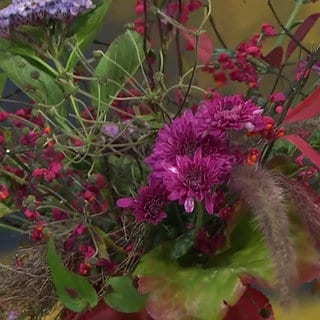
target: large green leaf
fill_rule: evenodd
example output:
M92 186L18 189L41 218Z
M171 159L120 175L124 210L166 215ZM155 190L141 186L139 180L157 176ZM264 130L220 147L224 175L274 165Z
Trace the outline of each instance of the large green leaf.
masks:
M87 45L90 44L103 24L104 18L109 7L111 3L111 0L101 0L96 6L96 8L84 15L78 17L76 21L73 22L71 33L76 39L76 47L82 51L86 49ZM66 68L69 70L73 68L79 60L79 58L74 49L70 55L68 59Z
M75 312L81 312L90 307L91 308L97 305L98 301L98 296L95 290L86 278L70 271L65 268L56 250L54 242L52 238L49 240L47 258L48 262L51 272L52 277L56 290L58 296L62 304L67 308Z
M4 73L0 73L0 97L2 97L4 88L7 80L7 75Z
M134 75L143 61L144 57L143 46L143 39L141 35L134 31L128 30L116 39L101 58L95 70L95 74L100 80L93 82L91 91L94 96L108 104L110 104L124 86L130 77Z
M29 97L38 102L50 105L56 105L62 107L64 104L64 94L61 88L55 79L40 69L34 66L22 57L18 55L14 55L8 51L4 51L0 48L0 67L16 85L24 91Z
M147 310L154 319L168 319L183 320L192 319L215 320L222 319L226 311L225 300L230 306L236 303L244 291L240 276L248 275L269 282L273 282L275 278L270 254L260 232L252 219L248 220L248 215L244 215L237 223L230 240L230 248L223 253L213 256L209 264L204 267L199 265L184 267L179 264L178 260L173 259L169 256L172 249L172 244L160 246L144 256L134 273L139 278L139 289L141 293L151 293L147 305Z
M110 289L110 292L107 293L104 298L105 301L109 306L118 311L126 313L133 313L138 312L143 309L146 303L147 295L141 295L134 286L132 280L129 276L122 276L120 277L113 277L108 280L106 284Z

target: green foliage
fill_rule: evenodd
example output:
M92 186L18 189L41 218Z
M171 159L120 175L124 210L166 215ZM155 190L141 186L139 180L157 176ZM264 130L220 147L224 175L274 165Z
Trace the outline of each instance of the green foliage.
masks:
M53 239L52 238L49 240L47 257L48 262L51 272L52 279L54 283L58 296L62 304L67 308L75 312L81 312L88 308L96 306L98 302L98 296L94 288L90 284L88 280L84 277L74 273L66 269L63 264L57 252Z
M4 73L0 73L0 97L2 97L3 92L7 79L7 75Z
M80 49L83 52L86 48L92 41L103 24L104 18L109 7L111 3L111 0L101 0L99 4L97 4L96 8L84 15L79 16L73 24L71 32L76 39L76 49ZM79 60L79 56L77 55L75 50L73 50L70 55L67 62L66 69L71 70L76 64Z
M147 299L147 295L141 295L134 286L132 279L128 276L123 276L119 277L113 277L108 280L106 284L110 289L110 292L107 293L104 298L105 301L109 306L118 311L126 313L133 313L138 312L143 309L146 303Z
M92 84L91 93L98 99L110 105L114 99L125 85L129 78L135 74L144 59L143 44L143 40L142 36L134 31L128 30L116 39L110 46L99 62L95 70L95 75L100 79Z
M193 238L192 240L191 237L186 236L182 236L184 237L181 237L175 241L173 247L171 251L171 258L173 259L177 259L185 255L194 244Z
M0 49L0 67L16 85L24 91L29 97L37 102L55 106L60 109L64 104L64 94L60 86L58 85L56 80L46 73L33 65L21 56L12 54L7 50Z
M14 212L16 210L13 210L1 202L0 203L0 218L1 218L10 214Z
M155 318L160 314L164 318L169 315L175 319L208 319L217 320L223 318L225 310L224 301L233 304L239 299L244 289L240 279L240 275L249 275L266 281L270 283L274 281L274 272L269 252L261 234L257 228L256 223L245 214L241 217L231 235L229 249L212 257L207 265L203 266L197 265L184 268L174 259L170 255L173 246L169 244L160 246L144 256L133 274L140 277L139 288L142 293L150 293L147 309Z

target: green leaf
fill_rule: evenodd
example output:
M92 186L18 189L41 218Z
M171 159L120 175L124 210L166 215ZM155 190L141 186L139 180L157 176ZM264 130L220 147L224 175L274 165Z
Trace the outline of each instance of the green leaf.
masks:
M10 52L11 54L20 56L24 58L32 65L40 69L46 73L52 76L56 76L58 72L35 53L34 49L24 43L21 43L17 41L9 41L5 39L0 38L0 53Z
M8 207L1 202L0 203L0 218L1 218L10 214L14 212L16 210L13 210Z
M194 244L194 240L189 237L185 236L175 240L170 256L174 259L177 259L185 255L188 251Z
M47 258L48 262L51 272L52 277L56 290L58 296L62 304L67 308L75 312L81 312L90 307L91 308L97 305L98 301L98 296L95 290L86 278L70 271L65 268L56 250L54 242L52 238L49 240Z
M65 98L64 99L64 94L60 86L58 85L56 80L40 69L34 66L22 57L18 55L14 55L7 51L5 52L0 49L0 67L16 85L20 88L31 98L37 102L49 105L55 105L63 107Z
M177 260L170 258L171 244L160 246L144 256L133 274L139 277L139 291L144 294L151 293L146 309L155 320L171 318L178 320L194 319L213 320L223 319L226 309L225 301L231 305L235 304L243 293L245 288L241 283L240 276L249 275L271 283L275 280L274 270L268 249L254 221L246 214L241 217L231 235L230 242L230 248L220 254L213 256L205 267L198 265L187 267L182 267Z
M106 285L110 287L110 292L105 295L104 299L107 304L112 308L118 311L126 313L133 313L138 312L143 309L146 303L148 295L141 295L133 285L131 277L126 276L122 276L120 277L112 277L107 281Z
M4 73L0 73L0 97L2 97L3 92L7 79L7 75Z
M79 16L76 21L73 22L72 26L73 30L71 32L76 38L77 42L76 47L82 51L86 49L87 45L90 44L103 24L104 18L109 7L111 3L111 0L102 0L101 4L97 4L96 8L84 15ZM68 59L66 69L71 70L76 64L80 60L74 49L70 55Z
M99 62L95 70L95 74L100 80L93 82L91 92L96 98L101 100L110 105L114 99L125 85L129 78L134 75L142 63L144 58L143 45L143 39L141 35L134 31L128 30L116 39L108 49Z

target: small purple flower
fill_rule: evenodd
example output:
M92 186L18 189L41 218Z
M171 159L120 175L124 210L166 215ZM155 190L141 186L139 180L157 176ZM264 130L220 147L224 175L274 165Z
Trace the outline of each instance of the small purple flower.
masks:
M245 128L251 131L263 129L264 125L262 117L263 109L254 104L251 100L246 100L240 95L234 95L225 97L217 98L212 101L205 101L200 108L196 115L200 125L200 130L204 135L209 134L218 137L225 137L227 129L240 130Z
M19 312L15 310L13 311L11 311L8 316L8 319L6 320L16 320L19 316Z
M81 14L85 11L94 8L95 6L91 0L13 0L9 6L1 10L0 11L0 37L9 37L11 32L22 25L40 25L47 26L49 20L58 20L70 22L73 18Z
M168 198L170 200L178 200L179 204L183 204L186 212L192 212L194 209L194 204L195 200L205 203L206 210L211 214L214 212L215 200L215 194L212 190L214 187L223 182L223 177L221 173L222 162L218 161L212 157L202 157L201 149L198 149L192 159L186 156L177 156L176 166L167 166L167 169L164 174L164 183L170 194Z
M164 211L168 204L168 193L166 189L161 180L150 178L148 186L143 186L140 188L138 196L134 198L121 198L117 201L117 205L122 208L128 208L128 210L132 212L138 222L146 221L151 223L155 225L167 217L166 213Z
M116 138L119 135L120 131L119 126L117 124L111 123L107 123L102 126L102 132L106 135L112 138Z

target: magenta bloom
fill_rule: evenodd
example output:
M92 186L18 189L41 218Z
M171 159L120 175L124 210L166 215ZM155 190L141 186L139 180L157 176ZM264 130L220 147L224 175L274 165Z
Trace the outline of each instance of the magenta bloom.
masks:
M258 131L263 129L264 125L262 117L263 109L254 104L251 100L246 100L240 95L234 95L215 99L212 101L205 101L195 116L199 119L200 130L204 135L209 134L218 137L224 137L228 129L239 130L245 128L251 131Z
M234 157L229 148L225 139L218 138L211 135L203 136L199 130L199 120L193 115L191 110L187 110L184 115L174 120L171 125L167 125L159 131L152 154L145 161L150 165L154 171L163 171L168 164L174 166L176 163L176 156L187 156L192 159L197 149L201 149L202 155L205 156L212 156L218 159L225 159L234 158Z
M143 186L140 188L138 196L134 198L121 198L117 201L117 205L122 208L128 208L128 210L132 212L138 222L146 221L151 223L155 225L162 221L167 216L164 211L168 204L168 193L162 182L159 180L154 179L150 179L150 184L147 186Z
M215 200L216 195L212 190L214 187L223 182L223 178L221 170L222 163L211 157L202 157L201 151L199 148L192 159L186 156L177 156L176 166L168 166L164 174L164 183L169 193L169 200L178 200L179 204L183 204L186 212L192 212L194 209L194 204L195 200L205 203L205 207L208 212L212 214L214 212Z

